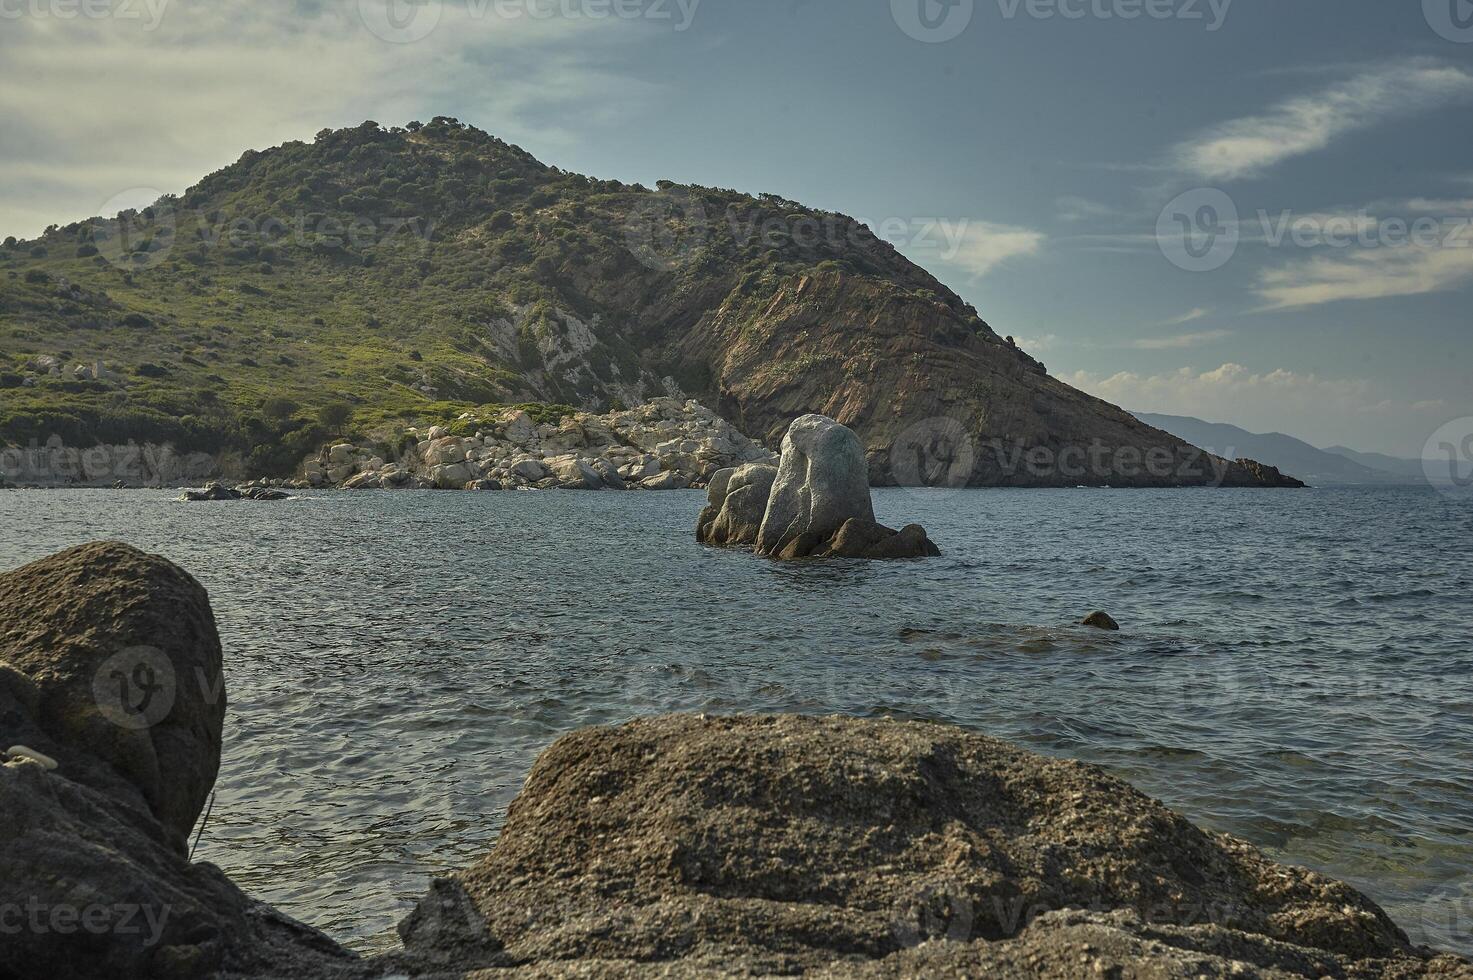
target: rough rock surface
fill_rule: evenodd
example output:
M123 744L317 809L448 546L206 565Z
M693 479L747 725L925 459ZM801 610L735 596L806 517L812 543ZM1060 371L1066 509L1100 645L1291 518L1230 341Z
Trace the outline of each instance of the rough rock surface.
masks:
M400 929L408 950L422 962L534 977L812 974L831 977L974 976L1469 976L1467 963L1414 949L1380 909L1352 888L1307 870L1274 864L1244 842L1203 830L1095 767L1033 755L1002 742L946 726L837 718L672 716L566 735L537 760L493 850L475 866L439 882Z
M825 416L807 415L794 420L783 439L781 460L756 544L758 554L777 554L789 542L807 533L825 537L835 534L850 518L873 522L874 516L863 446L852 430Z
M712 479L708 487L708 504L698 519L697 538L703 543L721 546L755 546L778 470L775 466L763 464L748 464L743 466L719 471Z
M468 413L456 421L458 435L438 425L423 432L410 430L402 441L408 448L397 460L388 461L366 448L341 443L303 466L303 486L340 486L346 489L486 489L489 482L503 489L666 490L706 484L718 471L748 463L776 463L776 457L697 402L658 398L637 407L601 415L578 412L556 424L536 424L526 411L510 409L483 418Z
M207 798L218 770L225 703L220 646L207 596L196 580L169 562L114 542L81 546L0 575L0 685L26 708L12 723L23 730L7 734L5 744L24 743L58 759L66 776L132 804L143 803L181 846Z
M17 757L0 764L0 810L7 824L0 838L0 926L0 978L201 978L225 973L246 976L324 976L355 961L323 935L246 897L214 865L187 863L183 840L212 786L219 761L221 723L225 705L218 638L206 593L190 576L168 562L116 543L75 548L0 576L0 741L23 744L56 760L56 769ZM128 717L108 691L114 664L149 667L152 679L127 669L123 676L172 689L172 696Z
M1081 625L1107 631L1118 631L1120 628L1116 620L1107 613L1099 610L1088 615L1081 621Z
M717 472L708 486L708 504L697 519L696 540L709 545L752 548L757 554L784 560L833 557L879 559L934 557L941 553L918 524L897 531L875 522L862 448L853 432L829 418L809 415L795 420L783 441L783 453L778 467L751 465Z

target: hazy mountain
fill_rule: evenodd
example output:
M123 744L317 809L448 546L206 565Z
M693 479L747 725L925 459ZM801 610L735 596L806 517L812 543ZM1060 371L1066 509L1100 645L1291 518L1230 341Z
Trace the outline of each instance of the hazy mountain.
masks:
M1135 413L1141 420L1213 453L1232 457L1247 456L1274 466L1314 485L1359 485L1425 483L1420 461L1398 459L1378 454L1360 453L1341 447L1322 450L1296 438L1280 433L1256 434L1231 424L1207 422L1198 418L1145 413Z
M853 219L772 196L662 182L657 190L566 173L455 119L386 130L374 122L257 152L138 213L50 228L41 239L0 246L0 444L59 436L74 444L167 439L186 448L239 450L256 471L286 470L347 424L369 437L488 404L536 402L600 409L664 394L699 397L750 435L775 445L793 416L818 411L847 423L863 437L877 483L907 468L982 485L1277 485L1287 481L1259 466L1210 463L1193 447L1061 382L981 319L973 307ZM1139 462L1154 455L1167 462L1151 470Z

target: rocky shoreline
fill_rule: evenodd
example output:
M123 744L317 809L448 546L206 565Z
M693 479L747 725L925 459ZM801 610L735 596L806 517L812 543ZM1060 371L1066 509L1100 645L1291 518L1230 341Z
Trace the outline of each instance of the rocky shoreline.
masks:
M393 462L370 449L346 443L331 446L322 456L305 464L299 486L353 489L452 489L485 490L542 489L601 490L659 490L701 487L720 469L753 462L776 462L776 456L708 409L695 402L662 397L631 409L602 414L574 413L556 424L535 422L527 411L514 409L486 416L463 415L449 426L407 429L398 441L404 450Z
M0 802L10 823L0 842L6 916L26 924L0 933L0 976L56 978L713 977L803 974L818 977L1199 977L1473 978L1468 960L1415 947L1377 905L1350 887L1306 869L1275 864L1243 841L1203 830L1096 767L1039 756L1003 742L946 725L850 718L669 716L566 734L536 761L493 849L473 866L436 882L400 927L401 950L358 958L321 933L247 897L214 865L190 862L186 843L216 779L226 701L224 657L206 592L181 568L118 543L75 548L0 576Z

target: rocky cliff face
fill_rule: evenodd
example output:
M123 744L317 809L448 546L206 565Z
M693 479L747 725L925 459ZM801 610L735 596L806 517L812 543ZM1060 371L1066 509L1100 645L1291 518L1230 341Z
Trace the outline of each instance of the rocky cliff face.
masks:
M432 420L489 403L558 402L598 412L660 396L694 397L728 417L749 436L773 446L791 420L809 412L831 416L861 435L875 482L1027 486L1283 485L1272 471L1214 460L1120 410L1050 378L1042 365L999 336L968 303L854 219L773 196L662 182L657 190L565 173L453 119L427 125L385 130L374 123L255 153L140 214L55 228L41 239L0 249L0 380L15 407L0 415L0 441L24 443L63 429L68 442L173 441L183 451L232 449L247 455L247 470L296 465L273 447L310 441L316 411L335 402L355 409L360 422Z

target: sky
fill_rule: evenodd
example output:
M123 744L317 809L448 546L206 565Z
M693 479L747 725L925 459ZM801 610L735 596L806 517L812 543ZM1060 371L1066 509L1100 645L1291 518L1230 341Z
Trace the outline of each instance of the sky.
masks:
M994 328L1044 361L1056 377L1132 410L1185 415L1414 458L1438 428L1473 425L1473 3L1465 0L265 0L0 0L0 235L33 236L46 226L117 211L115 201L180 190L254 149L373 119L387 126L453 115L567 170L651 185L658 179L770 193L859 217L968 300Z

